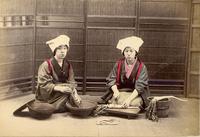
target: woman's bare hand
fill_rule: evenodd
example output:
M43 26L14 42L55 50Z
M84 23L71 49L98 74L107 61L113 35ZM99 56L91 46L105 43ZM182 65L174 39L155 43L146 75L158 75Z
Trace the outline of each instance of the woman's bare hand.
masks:
M127 99L122 103L122 107L124 108L128 108L130 106L130 102L131 102L129 98Z

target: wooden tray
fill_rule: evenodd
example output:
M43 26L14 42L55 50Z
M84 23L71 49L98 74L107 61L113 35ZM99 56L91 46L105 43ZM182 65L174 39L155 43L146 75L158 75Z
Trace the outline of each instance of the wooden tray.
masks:
M136 118L138 115L140 111L140 109L135 108L133 109L106 109L105 112L107 112L108 115L115 116L124 117L130 119Z

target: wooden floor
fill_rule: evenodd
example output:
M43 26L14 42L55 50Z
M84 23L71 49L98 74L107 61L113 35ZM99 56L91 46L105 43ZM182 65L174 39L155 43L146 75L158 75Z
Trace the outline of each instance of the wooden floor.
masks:
M181 102L174 100L171 101L170 107L169 118L160 118L158 122L153 122L146 119L142 113L137 119L129 119L114 117L108 116L110 117L103 116L95 117L91 117L83 119L74 117L68 113L54 114L50 119L44 120L37 120L29 118L14 117L12 114L13 111L21 105L30 100L35 96L33 95L26 95L28 96L18 97L14 99L4 100L0 102L0 136L79 136L83 137L90 136L115 136L128 137L132 136L136 137L141 136L166 136L170 137L175 136L195 136L199 135L200 128L199 127L199 99L190 99L186 102ZM105 119L113 119L119 122L115 125L97 125L98 122Z

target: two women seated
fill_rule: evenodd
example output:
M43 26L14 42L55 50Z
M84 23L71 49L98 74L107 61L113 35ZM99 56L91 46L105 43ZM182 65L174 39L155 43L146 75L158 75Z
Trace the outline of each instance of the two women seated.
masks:
M147 106L147 97L149 96L148 83L148 77L147 70L143 62L141 62L138 56L139 49L143 43L143 41L140 37L132 36L119 40L117 45L117 49L121 50L121 52L124 57L116 62L107 79L108 91L102 96L100 101L98 102L99 104L106 103L116 104L120 105L124 108L128 108L130 106L136 106L142 109ZM65 35L61 35L51 40L46 43L50 48L54 56L50 59L42 63L39 68L38 73L38 79L36 95L36 100L46 102L53 105L57 112L66 112L66 103L70 103L77 106L81 103L81 99L76 90L77 85L74 79L74 74L72 66L66 58L68 52L70 47L69 44L70 38Z

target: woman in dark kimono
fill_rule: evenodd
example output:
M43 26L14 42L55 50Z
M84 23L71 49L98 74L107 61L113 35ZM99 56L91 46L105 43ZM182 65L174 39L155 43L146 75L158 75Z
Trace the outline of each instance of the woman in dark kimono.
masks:
M147 105L147 97L149 96L148 83L148 76L147 69L143 62L140 61L137 55L140 47L143 43L143 40L138 37L132 36L119 40L117 47L121 52L123 54L124 58L117 61L112 70L107 78L107 84L109 88L108 92L103 96L102 96L100 101L98 102L99 104L104 103L108 103L121 105L123 108L127 108L130 106L135 106L141 108L145 108Z
M36 100L42 101L43 102L47 102L51 104L55 107L56 112L63 112L67 111L65 106L66 102L74 103L76 105L80 104L81 100L81 99L77 93L76 89L77 85L74 78L74 74L72 66L66 59L66 56L69 49L69 43L70 39L68 36L64 35L60 35L54 39L47 41L47 43L51 49L54 54L54 56L41 64L38 71L38 79L36 95Z

